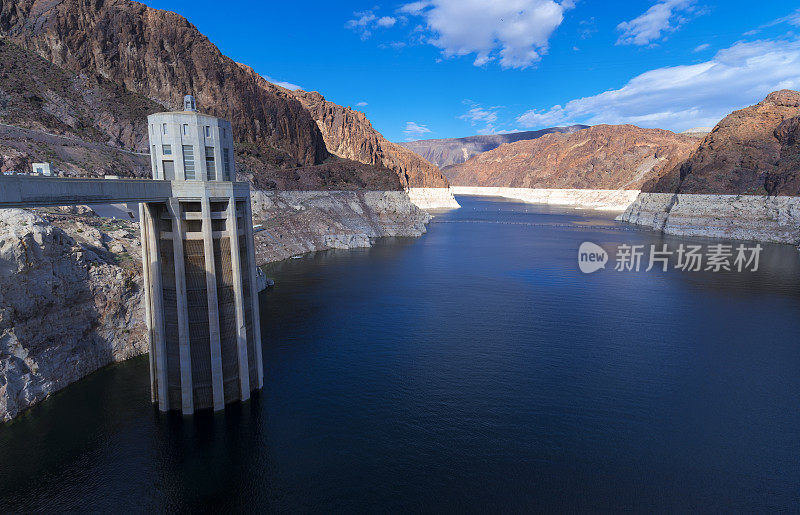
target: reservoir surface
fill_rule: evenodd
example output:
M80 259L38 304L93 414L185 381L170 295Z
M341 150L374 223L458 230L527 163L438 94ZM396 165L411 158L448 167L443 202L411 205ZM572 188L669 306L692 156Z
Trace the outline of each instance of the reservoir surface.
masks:
M800 509L800 252L792 246L764 245L757 271L681 271L672 257L667 269L631 271L615 271L615 253L621 244L677 248L682 244L714 245L721 241L669 237L614 221L612 214L551 208L495 199L459 197L462 209L439 214L420 239L384 239L369 249L323 252L266 266L277 286L260 296L266 387L250 401L217 414L201 413L193 417L160 414L151 406L147 357L108 367L65 389L0 430L0 511L90 511L121 512L210 510L281 511L397 511L600 510L757 512ZM578 269L578 247L593 241L610 254L606 268L587 275Z

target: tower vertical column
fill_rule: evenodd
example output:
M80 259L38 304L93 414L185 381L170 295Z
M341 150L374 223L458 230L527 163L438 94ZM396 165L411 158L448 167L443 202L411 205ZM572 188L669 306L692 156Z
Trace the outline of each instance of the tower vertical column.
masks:
M204 247L209 327L209 335L212 383L213 405L215 412L224 409L224 395L223 374L221 352L220 326L219 315L217 285L213 239L213 234L210 201L206 193L201 200L202 228Z
M143 274L145 313L145 317L147 328L151 394L151 403L157 402L157 385L155 371L155 347L156 343L153 332L154 328L151 297L153 294L150 284L150 271L149 238L150 228L146 220L145 209L145 203L139 203L139 219L141 239L142 269Z
M140 220L143 230L146 230L146 249L143 247L143 259L145 267L149 273L149 281L145 286L150 290L149 299L152 304L151 310L150 327L151 346L150 350L155 353L152 362L155 366L154 374L157 390L157 398L160 411L165 412L169 410L169 404L167 374L166 349L164 335L162 275L160 261L159 240L160 227L156 223L153 214L153 209L150 204L142 203L144 209L139 211L145 215Z
M179 342L180 370L182 406L182 414L193 414L194 408L190 347L189 338L188 310L185 268L184 246L183 245L184 233L180 203L177 198L169 198L168 207L172 222L173 256L175 271L175 281Z
M250 397L249 372L248 362L246 326L245 315L239 241L236 200L235 196L231 195L229 199L227 227L229 236L235 307L240 386L241 401L247 401Z
M254 244L254 238L251 203L250 198L245 204L246 208L245 217L245 233L250 274L250 284L252 305L253 333L258 382L258 389L263 389L263 369L260 322L259 295L257 281L257 273Z

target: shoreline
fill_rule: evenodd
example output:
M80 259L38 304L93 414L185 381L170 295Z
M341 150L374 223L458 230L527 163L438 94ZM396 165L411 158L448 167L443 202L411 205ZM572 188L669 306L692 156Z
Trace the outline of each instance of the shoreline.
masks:
M498 187L452 186L453 194L460 195L491 196L508 198L529 203L576 207L580 209L588 209L623 212L638 198L639 190L576 189L513 188Z

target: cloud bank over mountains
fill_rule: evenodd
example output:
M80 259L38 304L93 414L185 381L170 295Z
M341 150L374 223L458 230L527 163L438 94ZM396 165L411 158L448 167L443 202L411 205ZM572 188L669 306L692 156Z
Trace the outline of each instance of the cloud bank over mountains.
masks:
M545 110L529 110L515 119L522 128L537 128L565 123L608 124L628 123L645 127L657 127L675 130L684 130L694 126L713 126L732 110L752 104L754 98L763 98L770 92L781 89L800 89L800 39L780 39L738 43L719 51L711 60L695 64L654 69L634 77L622 87L591 96L572 100L563 105L557 105Z
M733 110L747 106L777 89L800 89L800 9L793 7L775 19L742 34L739 42L732 38L724 43L699 29L693 36L686 36L702 16L709 25L707 17L721 7L704 0L649 0L641 11L626 9L627 19L610 19L603 29L594 16L570 25L575 31L575 38L593 39L593 46L606 44L608 53L630 52L675 54L675 49L666 45L681 28L682 46L691 43L681 60L684 64L656 67L642 73L642 67L631 67L637 71L614 78L614 89L597 92L585 87L591 94L549 106L533 105L536 97L494 100L481 95L483 105L466 99L467 110L452 115L480 134L536 129L566 124L631 124L679 131L698 126L712 126ZM556 32L571 12L589 13L587 3L575 0L417 0L404 3L390 10L376 6L369 11L357 12L346 25L366 39L381 29L384 40L379 46L406 53L417 46L435 46L443 59L464 57L491 73L513 70L537 73L537 65L548 52ZM431 132L422 121L407 123L402 132L408 137L420 137ZM595 36L601 30L605 31L605 40ZM783 26L769 34L766 28ZM556 41L563 45L566 33ZM488 107L495 103L510 105Z

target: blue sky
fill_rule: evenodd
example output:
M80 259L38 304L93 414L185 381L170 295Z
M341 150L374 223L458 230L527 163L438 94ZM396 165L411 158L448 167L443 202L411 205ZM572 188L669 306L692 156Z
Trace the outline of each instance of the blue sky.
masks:
M534 129L572 123L626 123L681 131L692 127L713 125L728 112L760 101L770 91L781 88L800 89L800 6L796 1L694 0L603 1L595 0L429 0L406 2L354 1L263 2L247 0L229 0L221 10L218 3L204 0L145 0L149 6L178 12L199 28L225 54L274 81L321 92L328 100L364 111L375 127L393 141Z

